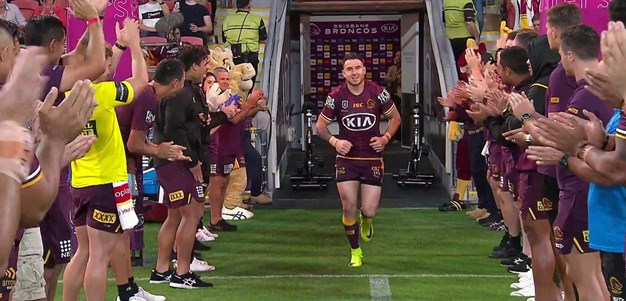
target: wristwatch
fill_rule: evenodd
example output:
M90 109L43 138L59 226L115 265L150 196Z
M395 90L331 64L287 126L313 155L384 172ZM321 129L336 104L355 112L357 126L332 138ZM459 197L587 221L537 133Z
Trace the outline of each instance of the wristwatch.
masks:
M568 168L568 160L569 156L566 154L564 154L561 158L559 164L563 167Z
M531 113L527 112L522 114L521 119L522 124L527 120L531 118L532 117Z

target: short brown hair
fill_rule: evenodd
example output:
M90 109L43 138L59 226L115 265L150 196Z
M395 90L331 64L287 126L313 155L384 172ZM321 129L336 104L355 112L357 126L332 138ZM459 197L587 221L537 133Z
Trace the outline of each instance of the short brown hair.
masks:
M554 6L548 10L547 15L547 23L552 26L560 30L564 30L572 26L582 24L582 17L581 12L578 6L574 4L568 3L561 3Z
M364 61L362 57L358 54L353 52L350 52L346 54L343 60L344 64L349 60L358 60L364 63Z

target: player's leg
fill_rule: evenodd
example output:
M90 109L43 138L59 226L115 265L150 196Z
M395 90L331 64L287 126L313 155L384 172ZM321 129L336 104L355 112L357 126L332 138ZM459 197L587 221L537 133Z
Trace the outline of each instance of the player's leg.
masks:
M624 258L624 253L617 253L601 252L601 269L600 274L604 276L603 283L600 285L607 287L612 300L626 300L626 293L623 287L626 282L626 274Z
M177 256L176 273L171 277L170 287L187 289L212 287L213 285L200 279L197 275L191 272L191 263L197 223L204 211L203 206L204 195L198 196L197 194L192 196L191 203L185 205L180 208L181 217L181 221L176 234L176 248Z
M600 261L599 256L599 252L581 253L577 247L574 247L569 254L565 255L567 266L567 274L576 286L580 301L603 300L608 300L608 297L604 291L606 291L606 286L602 287L598 281L596 276L597 266Z
M167 217L160 229L158 235L158 246L157 261L155 269L151 272L150 283L154 284L169 283L171 277L170 264L170 256L173 249L177 231L182 218L179 207L172 208L170 205Z
M55 300L57 285L58 287L58 280L61 272L66 265L64 264L57 264L53 262L44 266L44 278L46 281L46 285L45 290L48 301L53 301Z
M78 300L78 296L83 283L86 268L89 257L89 241L87 233L87 225L79 226L77 224L76 231L76 236L78 244L76 253L73 255L71 260L67 265L64 271L63 278L63 301L73 301Z
M90 192L88 188L75 188L72 192L75 208L73 221L76 233L77 247L76 253L72 257L70 261L65 268L63 276L63 301L77 301L79 293L84 281L85 271L89 257L89 239L87 233L87 218L89 213L89 202Z
M130 231L125 231L121 236L113 251L114 252L111 258L110 263L115 279L118 291L118 301L128 301L134 294L132 291L129 280L132 274L132 268L128 267L127 261L130 261Z
M346 181L338 182L337 185L342 205L342 221L352 252L352 256L349 265L351 267L360 267L362 264L362 252L359 246L359 226L356 215L357 207L357 200L360 182L352 180L354 181Z
M360 162L364 166L362 170L363 178L361 181L361 213L360 218L361 222L360 231L361 237L366 242L370 241L374 233L373 224L373 219L376 215L378 210L380 200L382 183L384 172L384 164L382 160Z
M120 218L117 212L116 201L116 196L114 192L113 184L105 184L103 185L92 186L87 188L91 196L88 201L89 207L87 217L87 233L89 240L89 257L85 271L84 284L85 295L88 300L104 300L106 295L106 291L108 271L110 260L123 231L120 222Z
M88 224L87 231L90 243L89 246L89 257L85 271L84 286L85 295L88 300L105 300L106 295L107 277L108 266L113 252L120 237L121 232L109 232L95 228Z
M210 166L209 193L209 199L211 210L210 230L219 231L236 231L238 226L227 223L222 217L222 212L226 190L227 189L229 176L234 166L235 156L216 157L214 156Z

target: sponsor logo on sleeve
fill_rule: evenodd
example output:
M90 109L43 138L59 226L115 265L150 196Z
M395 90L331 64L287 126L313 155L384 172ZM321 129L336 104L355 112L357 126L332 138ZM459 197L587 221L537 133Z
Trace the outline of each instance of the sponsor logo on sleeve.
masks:
M152 125L153 124L155 120L155 116L152 112L148 110L146 113L146 115L145 122L150 125Z
M579 110L575 108L571 108L570 106L567 111L573 114L577 115L579 114Z
M558 104L560 102L560 98L558 97L551 97L550 99L550 103L554 104Z
M130 91L127 85L121 82L115 82L116 93L115 100L119 102L126 103L129 101Z
M389 93L386 89L382 89L384 90L378 95L378 99L382 105L383 104L384 104L391 99L391 95Z
M329 95L326 100L325 105L327 107L334 111L335 108L335 102L334 98L333 98Z

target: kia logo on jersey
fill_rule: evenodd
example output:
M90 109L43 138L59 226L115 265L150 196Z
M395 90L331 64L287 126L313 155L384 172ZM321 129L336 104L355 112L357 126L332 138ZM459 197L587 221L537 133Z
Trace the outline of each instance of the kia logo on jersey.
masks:
M372 128L376 121L376 115L369 113L355 113L353 114L349 114L342 118L342 123L348 130L353 131L366 131Z

